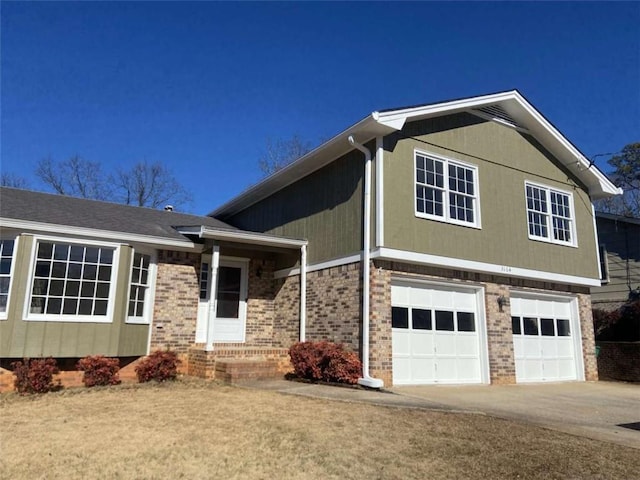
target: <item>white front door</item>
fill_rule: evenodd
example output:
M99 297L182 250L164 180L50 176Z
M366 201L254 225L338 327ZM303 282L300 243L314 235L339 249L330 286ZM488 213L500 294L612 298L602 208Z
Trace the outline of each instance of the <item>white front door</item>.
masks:
M221 259L217 275L216 308L213 331L214 342L245 342L245 335L248 279L248 263L243 261L234 261Z
M203 255L202 260L200 278L200 296L196 332L196 343L207 343L207 326L211 310L211 302L215 300L215 309L213 321L213 341L224 343L245 342L246 315L248 282L248 261L220 259L218 271L216 276L217 284L215 297L211 295L213 277L211 270L212 255Z
M577 316L574 306L575 298L556 298L538 297L530 295L522 296L512 294L511 303L512 327L517 382L549 382L581 379L576 352L580 343L580 333Z
M444 384L481 383L487 381L483 359L486 355L485 350L483 318L480 314L479 297L482 291L452 287L394 284L391 289L392 307L392 335L393 381L395 385L408 384Z

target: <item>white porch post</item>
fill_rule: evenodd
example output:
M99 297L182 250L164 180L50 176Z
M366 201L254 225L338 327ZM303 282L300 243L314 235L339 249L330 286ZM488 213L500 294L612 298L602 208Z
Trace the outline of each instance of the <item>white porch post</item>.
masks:
M307 256L306 245L301 245L300 272L300 342L304 342L306 337L306 270Z
M219 246L216 242L213 246L212 255L210 281L211 282L210 287L209 306L207 318L207 339L205 347L206 351L214 351L214 322L216 314L217 300L217 294L218 274L220 257L219 252Z

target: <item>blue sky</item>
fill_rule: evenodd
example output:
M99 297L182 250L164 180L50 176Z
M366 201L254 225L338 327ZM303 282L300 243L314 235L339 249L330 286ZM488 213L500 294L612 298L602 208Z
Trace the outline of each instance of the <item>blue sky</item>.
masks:
M588 157L618 150L640 137L640 2L534 3L227 3L205 2L1 2L1 171L26 177L34 189L43 189L33 174L37 162L48 155L59 161L76 155L102 163L107 170L144 160L164 162L194 195L189 211L204 214L262 178L257 163L268 138L286 138L296 133L314 143L332 136L375 110L476 95L517 88ZM598 166L608 169L601 156Z

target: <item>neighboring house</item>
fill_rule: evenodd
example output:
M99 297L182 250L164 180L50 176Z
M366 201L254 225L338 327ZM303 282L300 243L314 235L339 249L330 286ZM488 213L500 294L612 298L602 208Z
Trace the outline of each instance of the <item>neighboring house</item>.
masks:
M608 311L617 309L630 299L633 294L640 295L640 218L627 217L605 213L596 212L596 221L600 251L602 285L591 289L593 307Z
M597 379L590 295L590 288L600 284L598 250L592 201L622 193L516 90L501 93L373 113L309 153L213 211L211 215L242 229L308 239L306 339L326 338L346 343L361 354L365 366L362 384L501 383ZM277 264L275 274L295 290L300 269Z
M74 359L91 353L134 359L156 348L170 347L180 353L185 371L191 375L225 377L231 359L278 362L285 369L288 347L299 339L341 341L362 356L364 385L451 383L498 383L597 379L589 288L601 284L592 200L618 194L619 190L515 90L502 93L374 113L204 217L104 203L5 188L0 191L0 225L2 229L2 270L0 283L0 355L3 368L15 358L46 356Z
M0 365L6 369L12 361L26 357L55 357L72 365L78 357L98 354L122 358L124 364L159 348L170 348L179 353L186 373L207 377L214 376L215 358L259 358L286 363L288 347L299 337L299 324L280 324L275 311L290 311L299 300L278 289L272 273L276 265L293 265L304 251L306 241L241 231L213 218L89 200L2 187L0 191L1 260L0 281Z

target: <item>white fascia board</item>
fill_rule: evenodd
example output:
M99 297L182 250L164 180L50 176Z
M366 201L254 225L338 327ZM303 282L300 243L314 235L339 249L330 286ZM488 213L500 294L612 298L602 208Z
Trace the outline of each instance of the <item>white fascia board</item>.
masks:
M65 225L52 224L6 218L0 218L0 227L19 230L25 233L42 233L40 232L53 233L72 238L81 237L101 239L127 243L139 243L156 246L170 247L181 250L191 250L200 251L202 246L188 240L176 240L159 237L121 232L95 229Z
M504 265L500 265L461 259L406 251L387 248L381 248L371 253L371 257L399 262L434 266L485 273L544 281L584 286L600 286L600 279L554 273Z
M254 232L215 229L210 227L202 226L199 233L199 237L204 238L242 243L265 246L298 249L309 243L305 240L295 239L280 237Z
M414 107L410 108L378 113L378 122L385 124L393 124L401 119L404 121L411 120L421 117L428 117L446 113L451 113L470 109L485 105L499 103L516 97L517 90L463 99L446 102Z

